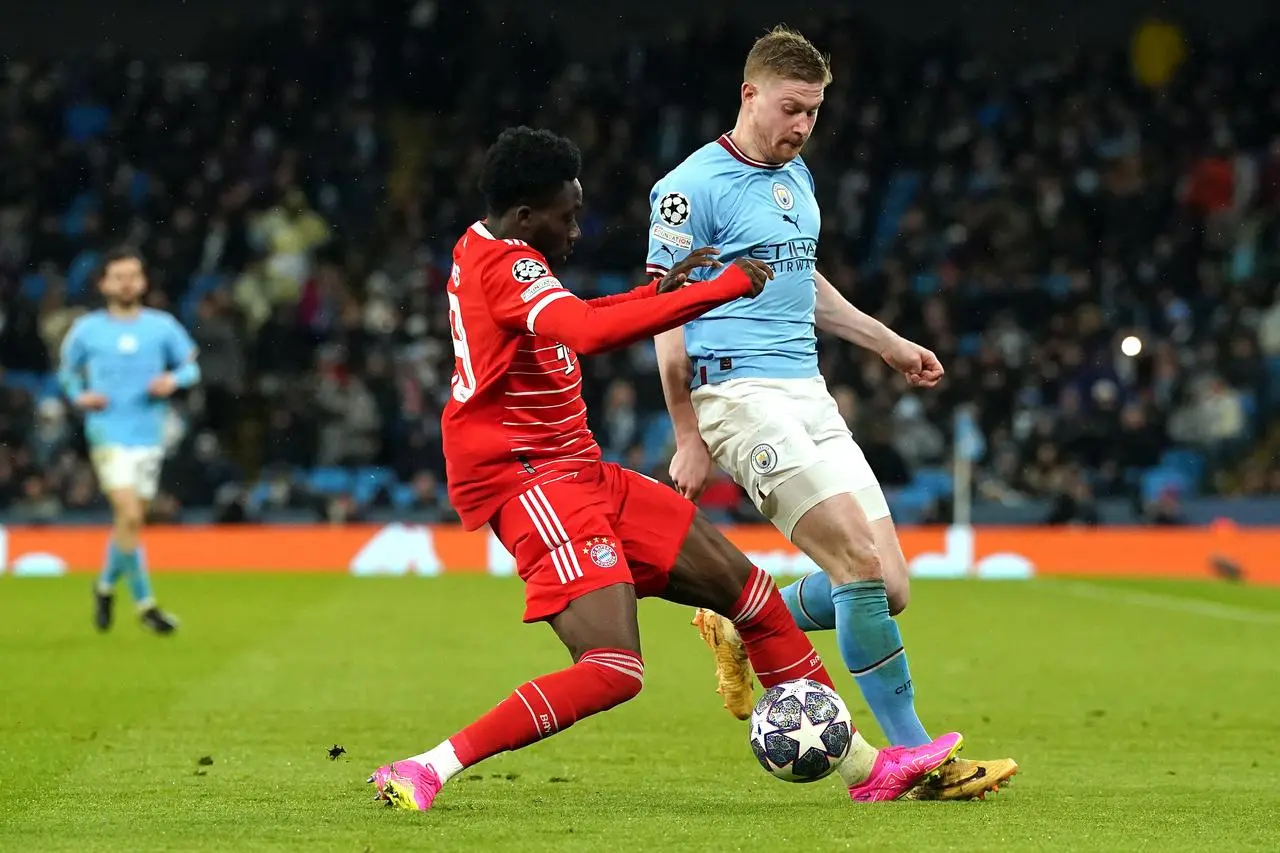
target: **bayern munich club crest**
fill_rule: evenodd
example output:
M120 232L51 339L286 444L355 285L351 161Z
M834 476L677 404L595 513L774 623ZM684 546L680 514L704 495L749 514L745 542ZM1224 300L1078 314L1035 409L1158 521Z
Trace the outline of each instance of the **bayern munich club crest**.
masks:
M780 182L775 182L772 186L772 191L773 197L778 206L784 211L790 211L794 206L794 197L790 189L784 184Z
M598 567L606 569L616 566L618 562L618 555L614 546L606 538L593 538L586 543L583 550L585 555Z

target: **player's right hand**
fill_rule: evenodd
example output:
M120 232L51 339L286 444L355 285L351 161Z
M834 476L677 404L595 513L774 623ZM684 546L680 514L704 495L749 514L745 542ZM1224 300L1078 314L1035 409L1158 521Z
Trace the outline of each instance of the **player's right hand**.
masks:
M704 490L714 471L715 466L708 449L703 441L699 440L685 445L678 445L669 467L669 473L676 491L691 501L696 501Z
M89 391L81 394L75 398L75 405L80 409L84 411L100 411L106 408L108 400L103 394L97 392Z
M675 264L665 276L659 282L657 292L661 294L676 290L683 286L687 283L689 274L696 269L703 268L715 269L724 265L715 258L721 251L716 247L703 247L693 251L683 259Z
M752 287L749 293L745 294L745 298L754 298L761 293L767 281L774 278L774 271L769 265L757 259L745 257L739 257L733 261L733 265L738 267L746 273L751 282Z

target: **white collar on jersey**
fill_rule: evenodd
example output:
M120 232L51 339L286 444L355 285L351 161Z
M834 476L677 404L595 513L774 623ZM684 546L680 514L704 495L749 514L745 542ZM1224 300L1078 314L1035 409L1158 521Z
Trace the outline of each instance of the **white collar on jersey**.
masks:
M487 240L495 241L499 240L489 230L483 221L477 221L472 225L470 230ZM512 246L529 246L527 242L518 239L510 238L501 241Z

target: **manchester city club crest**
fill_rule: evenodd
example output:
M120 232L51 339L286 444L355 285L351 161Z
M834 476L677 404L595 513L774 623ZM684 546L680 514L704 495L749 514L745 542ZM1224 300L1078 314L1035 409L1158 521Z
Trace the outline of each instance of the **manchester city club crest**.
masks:
M794 197L789 187L779 181L772 184L772 192L774 200L783 211L790 211L794 206Z
M754 470L760 474L768 474L777 466L777 455L774 449L768 444L763 443L756 446L751 453L751 464Z
M598 567L608 569L618 564L618 555L616 550L609 540L602 537L597 537L588 541L583 549L585 555Z

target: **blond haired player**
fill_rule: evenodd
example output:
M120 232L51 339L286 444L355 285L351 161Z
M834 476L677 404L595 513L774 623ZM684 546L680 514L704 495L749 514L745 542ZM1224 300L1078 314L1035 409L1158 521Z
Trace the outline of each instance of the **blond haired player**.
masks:
M698 246L716 245L726 262L744 256L768 263L776 280L755 300L735 300L657 338L661 377L678 442L670 473L679 491L696 499L717 464L732 475L770 521L823 569L782 591L794 619L805 630L836 629L841 654L888 739L895 745L917 745L931 741L915 711L913 685L901 636L893 615L906 607L908 571L880 484L841 417L818 369L815 327L878 354L914 387L933 388L944 373L934 353L900 336L847 302L815 268L821 220L813 179L800 154L814 127L831 74L826 58L801 34L780 26L757 40L746 59L739 114L734 130L703 146L659 181L651 193L648 272L660 275ZM715 613L700 611L695 621L717 656L721 692L730 711L742 719L750 713L752 676L731 623ZM930 784L907 795L916 798L967 799L984 795L1014 774L1018 765L1007 759L993 762L953 761Z

